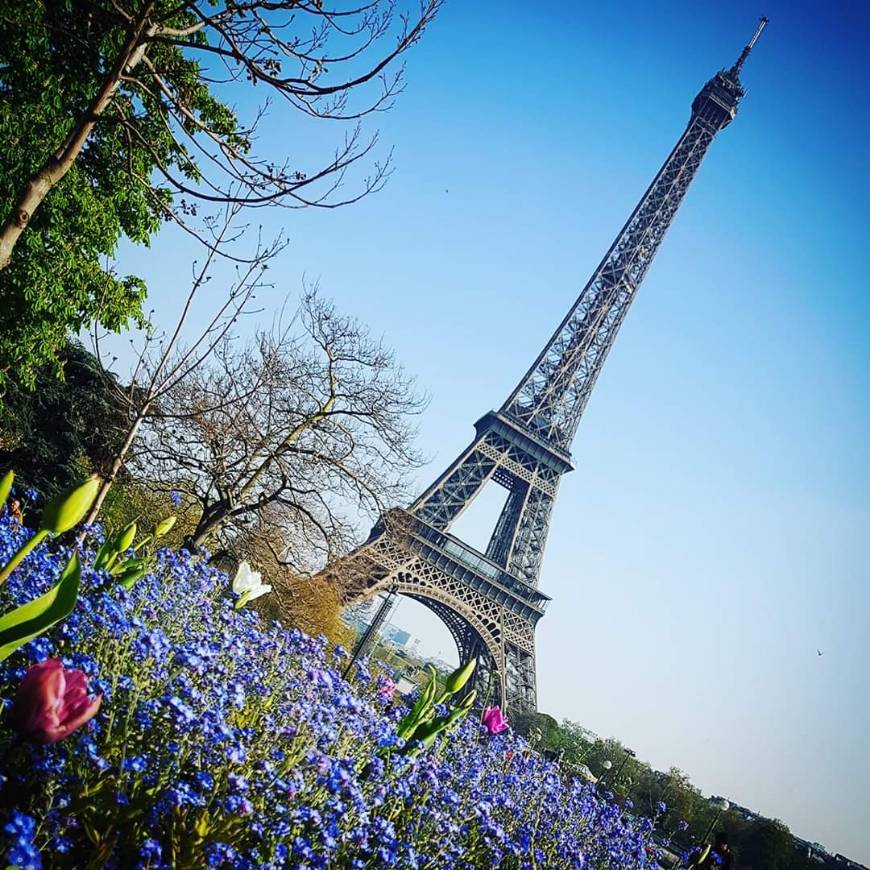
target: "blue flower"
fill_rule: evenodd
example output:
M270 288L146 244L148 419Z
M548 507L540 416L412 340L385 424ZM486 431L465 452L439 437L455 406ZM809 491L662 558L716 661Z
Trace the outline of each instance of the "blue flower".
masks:
M36 829L36 824L33 818L13 809L9 820L4 826L4 831L9 837L9 843L6 853L6 860L8 864L26 870L41 870L42 864L40 855L33 842Z
M95 810L87 824L103 835L115 824L107 866L168 870L169 842L185 842L185 860L202 867L464 867L467 849L473 848L480 866L528 867L533 842L539 866L649 870L656 865L644 848L653 822L623 813L594 788L564 776L558 766L529 751L521 737L506 734L480 743L474 716L442 740L442 750L408 758L395 731L404 707L396 696L388 708L379 696L387 681L358 661L349 682L339 676L347 654L299 631L261 620L255 611L234 609L225 576L198 557L162 548L156 555L156 568L127 592L108 586L108 576L89 567L99 540L88 532L82 588L74 613L42 638L0 664L0 694L9 697L34 656L49 652L86 673L106 698L90 729L76 734L63 746L24 750L7 765L5 793L20 801L3 830L7 862L20 867L40 866L33 838L38 828L54 865L91 849L88 833L70 810L88 799ZM69 552L40 545L0 590L0 604L41 594L54 583ZM0 561L30 535L0 515ZM52 783L52 805L38 799Z
M162 857L162 848L160 844L156 839L148 838L143 843L139 850L140 867L152 867L157 864L159 864Z
M134 756L124 760L122 767L123 770L138 773L143 772L146 768L146 759L141 756Z

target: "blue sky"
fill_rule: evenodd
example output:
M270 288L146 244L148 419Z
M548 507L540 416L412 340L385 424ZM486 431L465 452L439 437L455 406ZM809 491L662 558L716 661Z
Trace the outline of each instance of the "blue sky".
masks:
M395 146L395 174L383 192L343 211L259 212L268 232L283 228L292 242L273 274L278 286L259 300L269 309L300 289L304 275L385 338L432 399L421 421L420 446L433 461L418 478L425 485L470 440L474 419L501 403L577 294L679 135L696 92L718 68L731 65L763 12L772 20L743 73L748 92L737 119L714 143L617 339L573 444L577 470L562 481L541 586L556 600L537 630L540 709L621 739L657 767L681 766L701 788L782 819L800 835L870 863L866 784L870 779L870 544L870 306L866 265L869 105L865 97L870 10L864 3L581 3L556 5L452 0L409 58L408 89L392 112L376 119L383 142ZM119 266L148 276L158 320L169 319L195 249L167 231L146 251L123 248ZM275 110L262 134L261 152L315 159L340 133L338 126L307 127ZM409 626L436 645L442 636L410 609ZM479 536L488 515L468 518L463 532Z

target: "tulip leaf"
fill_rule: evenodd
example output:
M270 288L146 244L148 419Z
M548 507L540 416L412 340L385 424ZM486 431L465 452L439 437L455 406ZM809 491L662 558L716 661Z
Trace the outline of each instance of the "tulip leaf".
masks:
M1 509L8 499L11 491L14 479L14 472L8 469L0 479L0 507Z
M134 565L121 573L115 578L120 586L128 591L136 582L147 574L149 569L147 565L143 566L138 566Z
M94 569L103 569L114 551L114 543L111 536L107 536L97 553L93 565Z
M64 569L59 580L48 592L0 617L0 661L5 659L21 646L44 632L53 625L71 613L77 600L81 575L81 566L78 556L74 555Z
M108 569L110 574L116 577L129 574L134 570L138 570L147 567L149 559L144 558L131 558L112 566Z
M426 717L430 710L435 693L436 679L434 669L432 669L429 682L420 695L411 710L400 722L397 727L397 735L404 740L411 734L416 726Z

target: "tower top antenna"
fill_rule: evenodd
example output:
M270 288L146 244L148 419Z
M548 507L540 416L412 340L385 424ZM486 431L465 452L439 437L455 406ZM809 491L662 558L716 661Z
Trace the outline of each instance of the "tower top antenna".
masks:
M745 62L761 34L769 22L768 17L762 16L759 21L758 25L753 36L749 42L744 48L736 62L729 72L735 79L739 74Z

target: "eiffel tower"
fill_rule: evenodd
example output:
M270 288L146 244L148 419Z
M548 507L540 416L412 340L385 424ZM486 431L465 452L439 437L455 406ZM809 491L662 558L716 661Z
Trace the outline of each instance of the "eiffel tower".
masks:
M365 653L384 618L395 593L420 600L446 624L455 641L462 661L478 657L477 684L491 698L515 710L536 709L535 628L551 599L537 588L551 514L561 477L574 468L569 448L596 380L631 303L714 137L734 119L744 90L739 77L744 64L768 20L762 17L757 29L733 66L716 74L694 99L687 127L570 310L500 409L486 413L475 425L475 437L446 470L406 509L393 509L380 518L364 545L325 570L344 586L346 601L388 591L388 598L357 645L355 656ZM450 533L451 525L489 482L507 489L507 497L485 552L480 552Z

